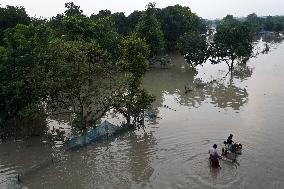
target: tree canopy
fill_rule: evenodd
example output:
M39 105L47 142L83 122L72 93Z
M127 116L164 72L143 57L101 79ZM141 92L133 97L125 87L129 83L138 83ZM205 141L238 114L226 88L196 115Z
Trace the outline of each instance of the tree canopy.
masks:
M66 11L47 21L42 20L36 21L32 20L26 15L24 8L14 7L1 8L0 20L6 28L1 28L0 61L0 100L0 129L15 132L23 120L33 121L36 117L44 119L49 115L68 114L73 116L72 125L82 129L95 125L106 112L114 108L123 113L127 112L127 124L131 124L130 119L134 122L142 118L144 110L151 105L153 98L141 86L141 80L148 68L149 48L145 38L140 37L134 33L130 33L129 28L125 32L117 30L118 22L117 15L124 17L120 14L111 15L110 11L101 11L98 15L89 17L83 14L81 8L73 3L65 3Z
M209 57L210 56L208 52L209 45L207 40L207 36L196 31L192 31L194 32L187 32L180 37L178 45L179 52L182 54L187 62L192 65L204 64Z
M190 8L189 7L185 7L178 5L174 5L176 6L170 6L163 9L157 10L157 13L159 21L160 21L162 30L165 36L166 43L166 47L167 51L171 51L176 50L176 46L181 36L182 37L187 31L187 33L192 32L206 33L206 26L202 19L197 16L196 14L192 13Z
M150 2L147 6L146 10L140 18L136 26L135 31L141 38L144 38L149 46L150 50L150 57L161 54L163 52L165 43L164 39L164 35L162 31L161 30L161 26L156 16L155 9L155 4L151 3Z
M1 128L16 124L16 128L19 120L23 120L29 115L29 120L33 120L33 118L40 114L43 114L44 107L42 103L47 98L46 87L46 75L45 70L48 68L44 59L46 52L46 47L52 35L52 32L49 28L42 25L38 26L28 25L18 25L14 28L8 29L5 34L5 47L1 49L2 52L0 58L0 71L1 75L0 80L0 99L1 97L0 107L1 111L0 116L0 126Z
M214 64L222 62L226 62L231 72L233 68L235 60L239 59L240 60L251 56L253 48L253 36L249 26L245 23L243 23L235 19L231 15L227 15L216 28L216 33L214 36L213 42L210 48L211 52L211 62Z
M147 58L149 57L150 51L145 39L141 39L136 33L132 33L126 38L124 40L122 44L122 59L120 65L123 70L131 74L129 78L128 77L127 91L121 94L121 98L115 103L115 109L125 116L128 124L130 123L131 118L134 120L134 124L140 125L141 121L143 122L144 110L150 107L153 101L154 101L154 97L141 87L142 81L142 77L146 72L148 68Z
M4 32L6 29L15 27L18 24L29 24L31 20L29 16L27 14L24 7L17 7L11 6L8 6L4 7L0 7L0 45L1 47L4 43L3 39L4 37Z
M246 20L247 24L249 24L254 32L256 33L262 31L269 31L280 32L284 32L284 16L274 16L260 17L256 14L254 13L247 15Z

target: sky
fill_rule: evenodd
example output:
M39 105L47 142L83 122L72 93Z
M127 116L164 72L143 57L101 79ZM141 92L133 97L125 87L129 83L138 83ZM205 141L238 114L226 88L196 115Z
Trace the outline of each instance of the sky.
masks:
M172 5L179 4L185 6L189 6L194 13L203 18L207 19L222 18L228 14L231 14L235 16L242 17L254 12L255 13L260 16L275 15L284 15L284 0L73 0L76 5L80 6L86 15L91 15L92 13L96 13L100 10L110 9L113 12L124 12L128 15L135 10L144 10L146 5L150 2L155 2L157 8L163 8ZM1 6L9 5L18 6L24 6L27 12L31 16L49 18L59 13L63 13L65 9L63 4L72 0L0 0Z

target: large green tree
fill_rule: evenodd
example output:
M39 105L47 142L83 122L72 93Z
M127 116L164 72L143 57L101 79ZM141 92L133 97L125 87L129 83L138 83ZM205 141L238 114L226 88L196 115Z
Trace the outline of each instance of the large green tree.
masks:
M50 67L48 74L48 81L49 97L47 103L52 114L55 113L63 114L61 113L74 114L75 117L74 125L82 129L83 129L89 126L95 126L96 122L111 108L116 96L121 88L118 81L119 75L114 66L110 63L109 54L94 41L92 42L88 42L80 40L72 41L67 41L60 39L50 42L48 52L49 55L48 60Z
M216 33L214 36L213 42L211 45L211 62L214 64L225 62L228 66L230 71L232 71L234 67L235 60L241 60L249 58L252 54L253 46L253 36L249 26L245 23L242 23L233 18L231 15L227 15L216 28Z
M17 25L16 27L7 30L5 36L5 48L2 48L0 58L0 102L0 107L1 111L0 116L0 124L2 128L11 126L11 129L20 120L28 119L32 120L40 114L43 115L43 106L42 102L46 99L46 72L48 65L45 64L44 58L46 54L46 47L52 35L52 33L50 29L44 25L35 26L31 25L28 26L24 25Z
M120 43L122 38L116 30L114 20L110 17L111 13L105 13L106 11L100 11L99 16L91 16L91 18L83 14L83 11L80 10L80 7L73 4L66 6L67 9L63 15L58 15L51 20L50 24L55 31L58 37L62 37L67 40L78 40L91 41L95 40L102 48L107 50L110 53L112 61L117 61L120 55L119 48Z
M124 40L122 44L122 59L120 65L124 72L129 73L127 85L126 90L122 92L115 104L115 109L125 117L128 125L132 124L133 125L138 125L142 121L143 123L144 117L144 113L145 109L149 108L154 100L154 97L141 87L142 82L142 78L148 69L148 65L147 60L150 53L149 48L145 40L140 38L136 33L132 33L126 38ZM131 119L133 120L131 124Z
M250 26L253 33L256 34L262 30L263 29L263 25L264 19L262 18L257 16L257 14L253 13L251 14L249 14L246 19L247 24Z
M89 126L95 126L96 122L108 111L114 107L118 110L127 110L129 116L137 121L138 117L142 119L143 110L151 104L153 97L141 88L141 80L147 69L147 60L149 56L149 50L145 41L134 34L122 41L122 36L118 34L112 16L103 16L98 19L90 18L83 14L79 6L69 2L66 6L67 10L53 18L47 23L43 22L27 25L19 25L6 31L4 47L0 47L0 57L1 87L0 94L1 102L0 127L11 127L22 120L34 120L33 116L38 115L44 118L49 115L69 113L74 116L73 125L83 129Z
M172 51L176 50L176 46L178 42L180 37L184 35L186 32L195 31L201 33L206 33L206 26L202 19L198 17L195 13L192 13L190 8L189 7L185 7L178 5L173 5L175 6L170 6L160 10L157 10L157 16L161 24L161 27L163 32L165 36L166 43L166 47L167 51Z
M157 19L155 12L155 4L151 3L149 3L145 11L139 21L135 29L135 32L140 36L138 37L144 38L149 46L150 50L150 58L163 53L165 45L164 36L162 31L161 30L161 26L158 20Z
M207 36L196 31L190 31L185 33L185 34L181 36L179 42L177 46L179 50L179 52L183 55L185 59L189 64L193 66L205 63L207 59L208 59L210 55L208 52L209 45L207 40Z

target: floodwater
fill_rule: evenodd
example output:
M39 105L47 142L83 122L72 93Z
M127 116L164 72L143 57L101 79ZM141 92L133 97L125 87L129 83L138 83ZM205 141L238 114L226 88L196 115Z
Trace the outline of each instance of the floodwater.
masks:
M25 142L20 141L0 144L0 188L77 188L149 188L162 189L179 188L248 188L252 189L283 188L284 184L284 124L284 44L280 44L267 54L261 54L257 57L250 60L247 65L236 68L234 76L227 75L227 65L206 65L197 68L197 72L187 67L182 58L175 56L171 57L174 63L169 69L151 69L144 78L144 86L156 96L153 111L157 113L157 117L150 116L146 128L133 132L126 133L114 139L97 142L75 151L65 151L60 148L60 144L53 146L41 143L39 137ZM234 133L234 140L243 143L243 154L238 157L237 164L220 160L222 169L218 170L210 168L208 160L208 150L214 143L218 144L219 152L223 142L230 133ZM23 176L22 183L17 184L17 175L20 170L26 169L37 164L45 164L34 169ZM52 156L56 159L52 164L43 162Z

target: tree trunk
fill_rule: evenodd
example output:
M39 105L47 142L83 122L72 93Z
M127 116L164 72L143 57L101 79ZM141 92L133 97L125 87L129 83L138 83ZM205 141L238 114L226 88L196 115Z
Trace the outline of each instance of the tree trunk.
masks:
M129 114L126 118L127 124L127 126L130 126L130 118Z
M84 108L82 104L81 103L80 110L80 120L83 132L84 131L87 129L86 119L85 121L84 117Z
M229 70L231 71L231 75L234 67L233 63L234 65L234 60L231 61L230 69Z

